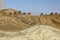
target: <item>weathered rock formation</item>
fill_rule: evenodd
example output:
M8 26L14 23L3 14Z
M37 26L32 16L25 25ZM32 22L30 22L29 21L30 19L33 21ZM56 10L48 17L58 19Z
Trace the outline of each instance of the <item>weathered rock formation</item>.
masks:
M46 25L53 26L57 28L60 28L60 15L56 13L55 14L51 13L50 15L44 15L42 14L39 16L32 15L30 12L28 14L24 14L20 11L17 11L13 9L2 9L4 10L0 10L0 30L9 30L13 31L16 30L14 31L18 30L22 30L30 27L34 25Z
M60 40L60 30L57 29L51 26L43 25L34 25L36 26L32 26L32 27L21 31L21 30L14 32L12 32L0 31L0 40Z

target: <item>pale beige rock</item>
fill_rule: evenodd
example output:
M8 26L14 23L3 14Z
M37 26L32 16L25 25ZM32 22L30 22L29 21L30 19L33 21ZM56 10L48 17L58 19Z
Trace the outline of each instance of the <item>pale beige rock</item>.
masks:
M21 31L11 32L0 31L0 40L60 40L60 30L50 26L42 25L36 25L32 27ZM4 35L2 37L2 35L3 33ZM2 34L1 34L1 33L2 33Z

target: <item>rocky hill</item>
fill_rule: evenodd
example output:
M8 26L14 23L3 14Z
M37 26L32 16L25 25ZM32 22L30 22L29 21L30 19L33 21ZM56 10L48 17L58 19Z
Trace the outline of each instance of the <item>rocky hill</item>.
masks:
M1 10L0 11L0 30L13 31L22 30L28 28L32 27L30 26L39 25L46 25L53 26L60 29L60 14L55 13L55 14L52 13L48 15L43 15L43 14L36 16L37 15L32 15L30 12L26 14L24 11L23 13L20 11L18 11L14 9L3 9Z

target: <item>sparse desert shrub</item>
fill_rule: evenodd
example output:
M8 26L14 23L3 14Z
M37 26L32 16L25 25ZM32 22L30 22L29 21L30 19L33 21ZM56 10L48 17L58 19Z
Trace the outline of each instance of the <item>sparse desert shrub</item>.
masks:
M43 13L39 14L42 15L43 15Z
M56 15L59 13L55 12Z
M28 12L27 15L31 15L31 12Z
M23 14L26 14L24 11Z
M21 11L18 11L18 13L21 13Z
M51 12L50 15L53 15L53 12Z

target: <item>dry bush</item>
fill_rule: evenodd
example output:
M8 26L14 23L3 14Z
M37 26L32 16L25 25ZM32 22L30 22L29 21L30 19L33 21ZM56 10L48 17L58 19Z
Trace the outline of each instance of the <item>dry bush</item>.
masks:
M26 13L27 12L23 12L24 16Z
M43 15L43 13L39 14L42 15Z
M18 11L18 13L21 13L21 11Z
M27 15L31 15L31 12L28 12Z
M59 15L57 14L59 13L55 12L56 15Z
M53 15L53 12L51 12L50 15Z

